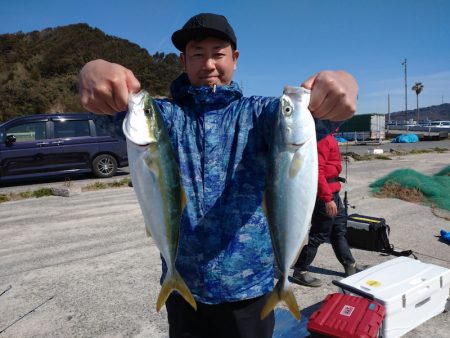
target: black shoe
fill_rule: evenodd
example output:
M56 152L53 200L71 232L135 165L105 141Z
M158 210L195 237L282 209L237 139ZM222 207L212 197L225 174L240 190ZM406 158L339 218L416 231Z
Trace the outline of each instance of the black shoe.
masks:
M344 266L345 274L346 277L348 277L354 274L362 271L368 268L368 266L360 266L356 263L353 264L349 266Z
M312 287L320 287L322 284L321 280L312 276L311 275L308 271L306 271L294 270L292 277L289 277L289 280L294 283L301 285Z

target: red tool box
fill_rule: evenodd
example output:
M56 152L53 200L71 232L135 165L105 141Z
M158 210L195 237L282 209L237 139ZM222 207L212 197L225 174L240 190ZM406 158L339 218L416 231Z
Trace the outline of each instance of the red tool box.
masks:
M354 338L369 338L378 337L379 332L385 313L385 307L379 303L360 297L338 293L334 293L327 296L318 310L313 313L309 319L307 327L312 337L331 337Z

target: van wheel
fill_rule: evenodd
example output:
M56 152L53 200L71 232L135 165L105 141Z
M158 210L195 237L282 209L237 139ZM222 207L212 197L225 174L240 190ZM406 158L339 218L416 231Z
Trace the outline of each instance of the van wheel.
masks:
M98 156L92 161L92 166L94 175L100 178L106 178L111 177L115 175L117 171L117 163L116 159L112 156L107 154L102 154Z

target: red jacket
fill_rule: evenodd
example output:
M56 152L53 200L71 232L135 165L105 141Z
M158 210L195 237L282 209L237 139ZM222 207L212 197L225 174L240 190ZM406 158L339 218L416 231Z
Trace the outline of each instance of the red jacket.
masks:
M318 142L317 146L318 150L318 165L319 169L318 182L318 197L325 202L330 202L332 199L332 194L341 190L341 184L337 179L342 170L341 156L338 144L334 136L333 135L329 135Z

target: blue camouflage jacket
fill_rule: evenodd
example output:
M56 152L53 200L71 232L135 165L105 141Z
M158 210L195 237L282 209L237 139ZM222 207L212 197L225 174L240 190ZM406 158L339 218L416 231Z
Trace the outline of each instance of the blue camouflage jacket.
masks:
M163 115L180 168L182 182L187 198L187 204L182 216L176 267L198 302L214 304L253 298L267 293L273 289L273 254L267 220L261 208L266 177L266 160L271 130L279 107L279 98L254 96L244 98L238 85L233 82L228 86L218 86L215 91L209 87L192 87L184 73L171 84L172 99L154 99ZM321 138L336 128L336 124L325 121L316 121L317 135ZM163 261L163 280L166 269Z

